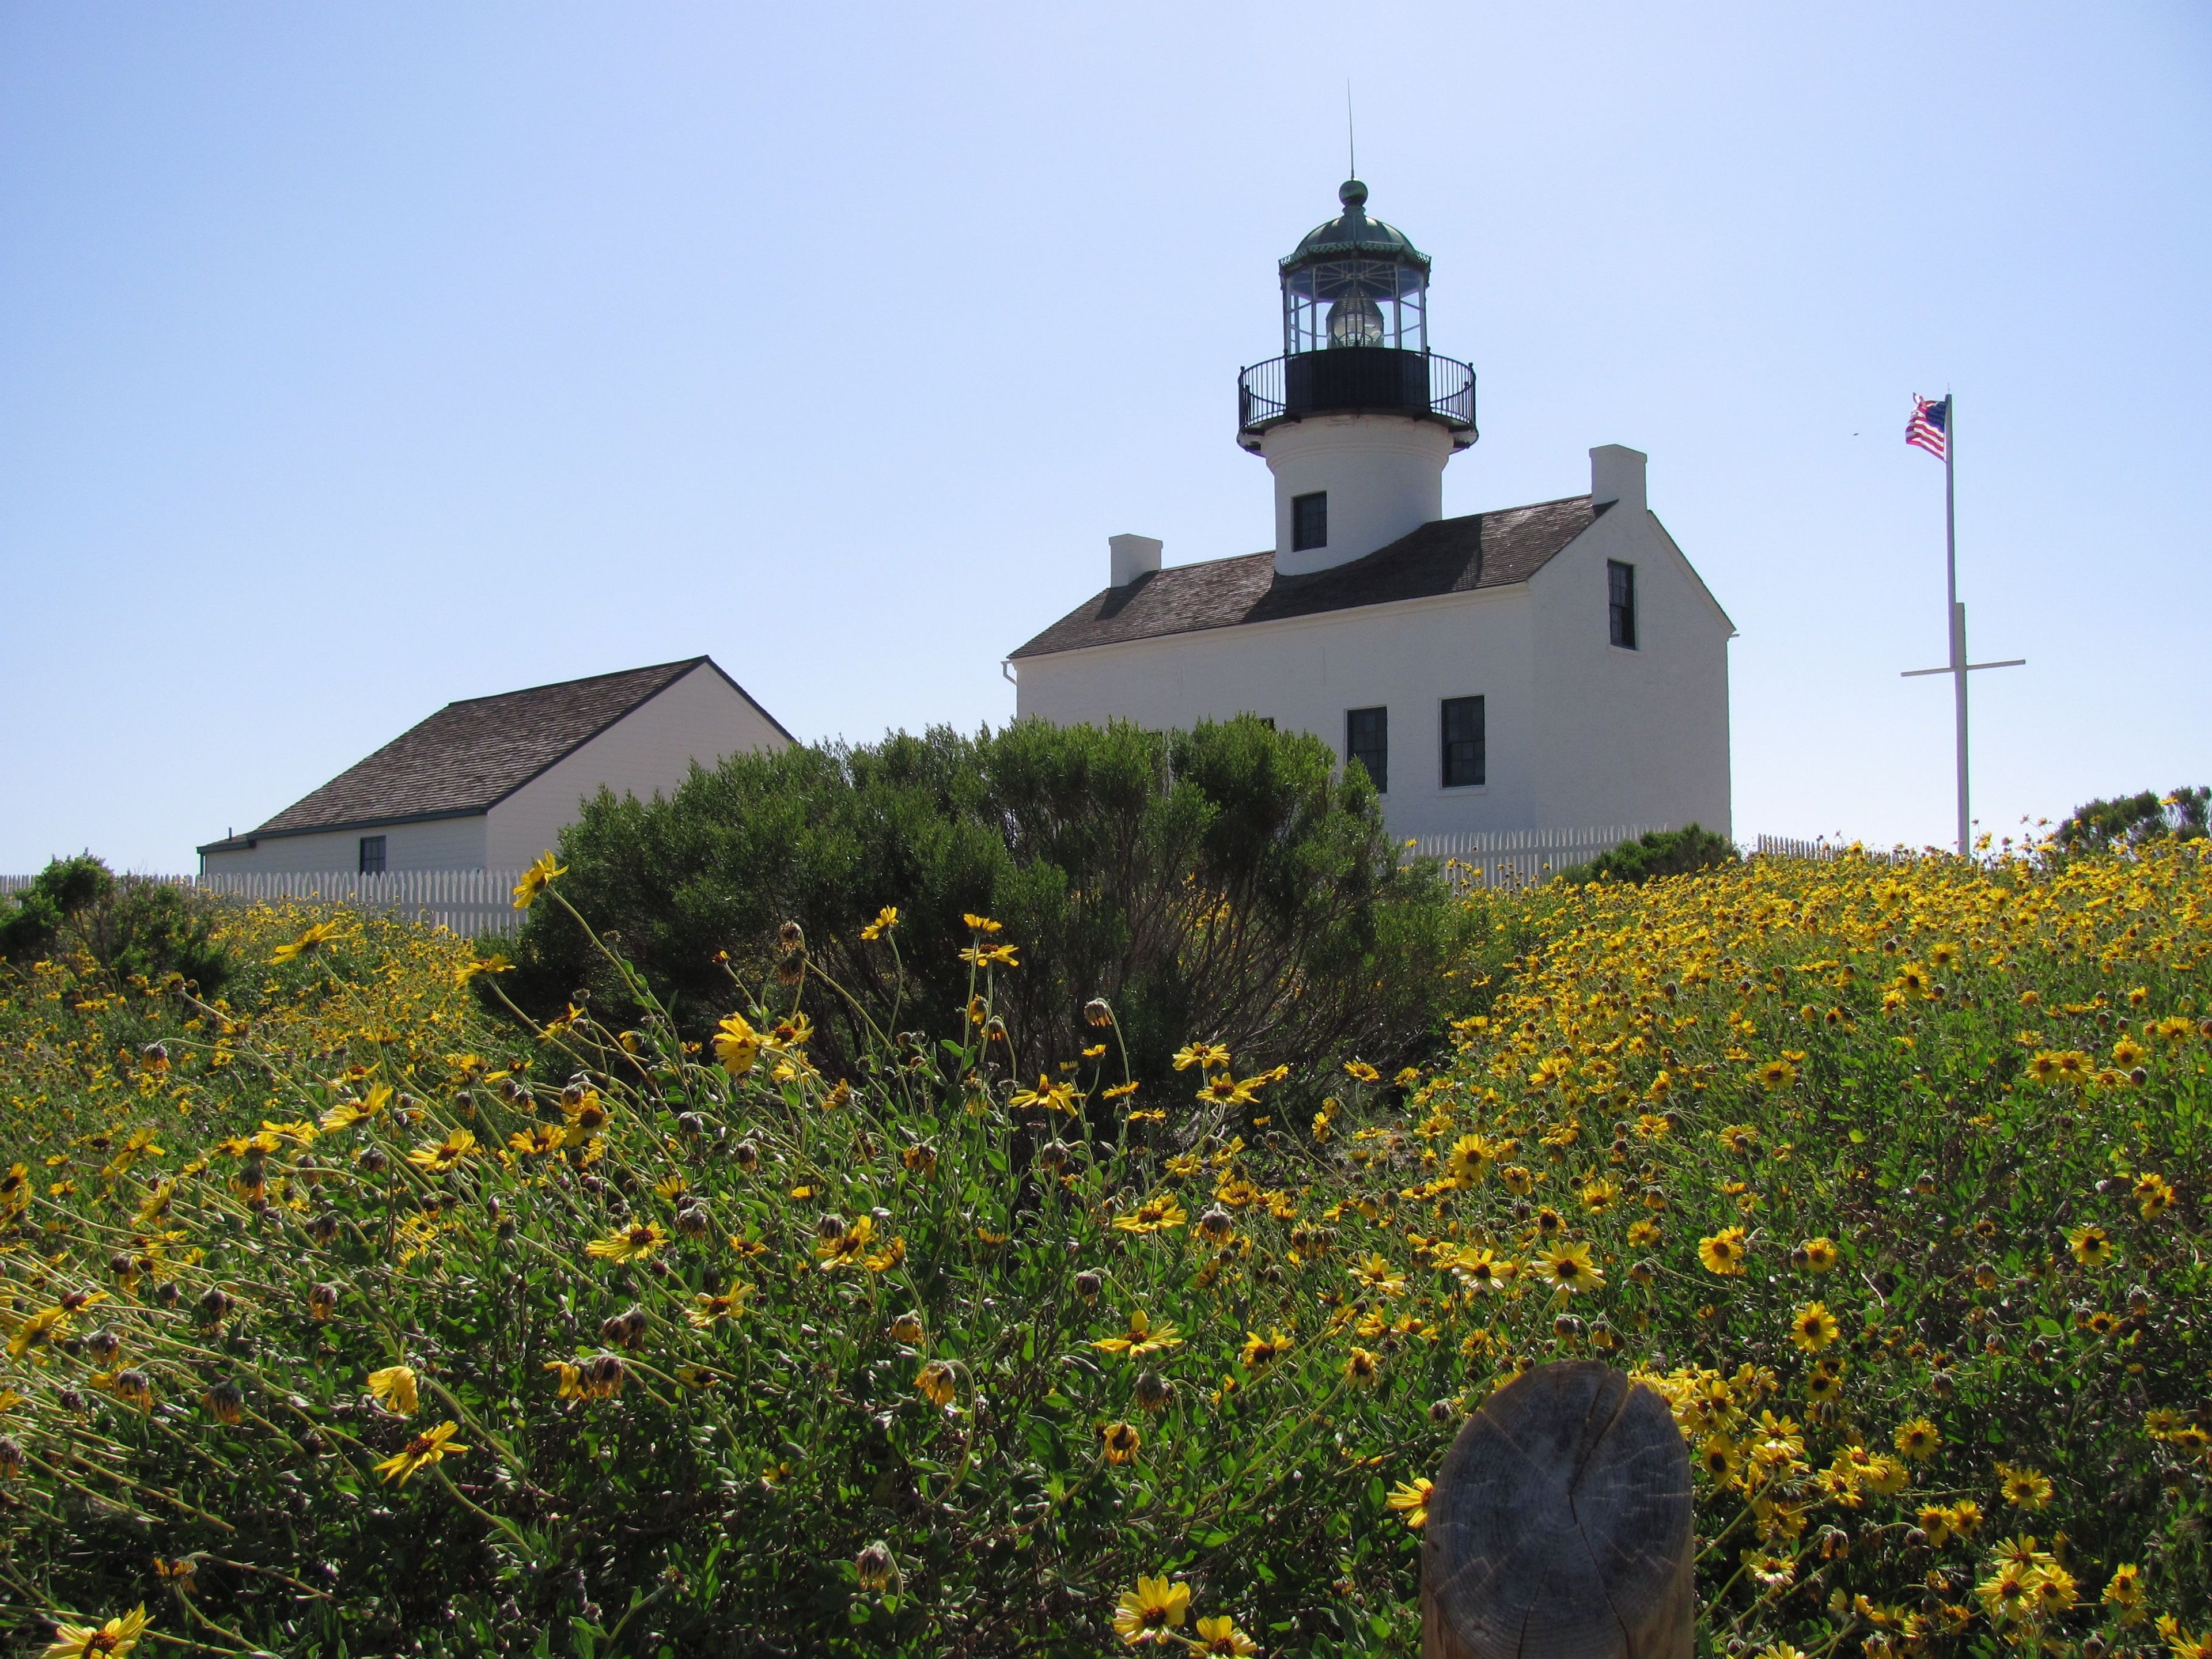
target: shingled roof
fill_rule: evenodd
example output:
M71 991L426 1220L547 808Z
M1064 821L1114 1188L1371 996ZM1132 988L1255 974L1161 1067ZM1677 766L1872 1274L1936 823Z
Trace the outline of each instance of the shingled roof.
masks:
M1272 551L1158 569L1122 587L1109 587L1011 653L1015 659L1171 635L1306 616L1372 605L1516 585L1526 580L1589 526L1597 514L1588 495L1428 523L1379 550L1341 565L1298 576L1277 574Z
M252 838L483 812L654 696L701 666L722 674L708 656L450 703L249 834ZM204 852L244 847L250 837L234 837L199 849Z

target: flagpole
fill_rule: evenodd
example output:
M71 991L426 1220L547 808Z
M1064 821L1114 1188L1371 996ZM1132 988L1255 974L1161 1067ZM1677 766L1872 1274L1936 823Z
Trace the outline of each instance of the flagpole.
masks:
M1955 422L1953 394L1946 392L1945 409L1947 574L1951 666L1954 684L1958 854L1963 858L1971 855L1968 738L1968 665L1964 607L1958 599L1955 547L1955 500L1954 485Z

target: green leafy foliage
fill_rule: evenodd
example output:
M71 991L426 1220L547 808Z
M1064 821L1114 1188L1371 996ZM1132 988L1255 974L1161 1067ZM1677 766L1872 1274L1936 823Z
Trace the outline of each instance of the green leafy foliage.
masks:
M1592 860L1562 872L1560 879L1573 882L1608 880L1638 885L1657 878L1690 873L1732 863L1738 856L1731 842L1692 823L1680 830L1649 832L1634 841L1625 842Z
M2053 839L2061 852L2100 852L2134 847L2160 839L2202 839L2208 834L2208 809L2212 807L2212 787L2183 787L2161 797L2148 790L2133 796L2095 799L2081 806L2059 825Z
M134 877L115 878L103 861L88 854L52 862L0 919L0 958L20 963L55 951L81 951L119 981L155 980L174 974L210 994L219 988L229 971L228 959L216 941L216 911L209 902L172 884Z
M565 891L672 1005L696 1038L725 1008L725 957L749 980L769 974L784 956L778 928L794 921L813 943L814 976L800 1002L819 1029L816 1057L832 1072L849 1072L870 1031L953 1029L969 1000L967 914L989 915L1020 945L1022 969L1001 977L997 1006L1018 1072L1048 1071L1098 1039L1081 1015L1091 997L1112 1003L1135 1078L1155 1085L1182 1042L1209 1037L1261 1064L1309 1065L1338 1050L1395 1060L1435 1039L1443 1004L1442 969L1464 921L1426 874L1401 869L1364 774L1336 780L1326 744L1247 718L1174 733L1027 722L967 738L943 728L860 747L737 757L652 803L602 794L562 837ZM624 983L567 910L542 906L514 950L519 969L502 987L532 1012L550 1018L580 986L593 992L604 1018L636 1006ZM894 935L868 941L860 933L887 905L899 911Z

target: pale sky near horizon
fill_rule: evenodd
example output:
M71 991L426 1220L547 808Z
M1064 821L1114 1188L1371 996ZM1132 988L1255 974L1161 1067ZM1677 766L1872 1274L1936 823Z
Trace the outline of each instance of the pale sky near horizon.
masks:
M1902 441L1912 393L1957 393L1961 583L1975 657L2030 659L1975 680L1977 817L1999 831L2097 795L2212 781L2206 495L2212 447L2212 10L2201 4L1127 4L1109 8L0 3L0 873L86 847L133 869L191 869L194 844L258 823L448 701L708 652L803 738L1006 720L1006 653L1104 584L1109 532L1159 535L1170 563L1257 550L1273 538L1267 471L1233 443L1236 372L1281 349L1273 261L1335 207L1350 76L1370 205L1435 258L1431 343L1478 369L1482 441L1446 474L1448 514L1578 494L1595 443L1647 450L1651 503L1730 615L1735 830L1929 843L1951 834L1948 683L1898 676L1942 660L1942 467Z

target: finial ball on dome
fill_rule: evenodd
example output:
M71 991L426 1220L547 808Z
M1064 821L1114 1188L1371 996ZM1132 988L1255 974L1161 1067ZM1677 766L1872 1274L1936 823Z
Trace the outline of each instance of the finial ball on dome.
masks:
M1340 204L1348 210L1358 210L1363 208L1368 195L1367 185L1355 177L1341 184L1339 193Z

